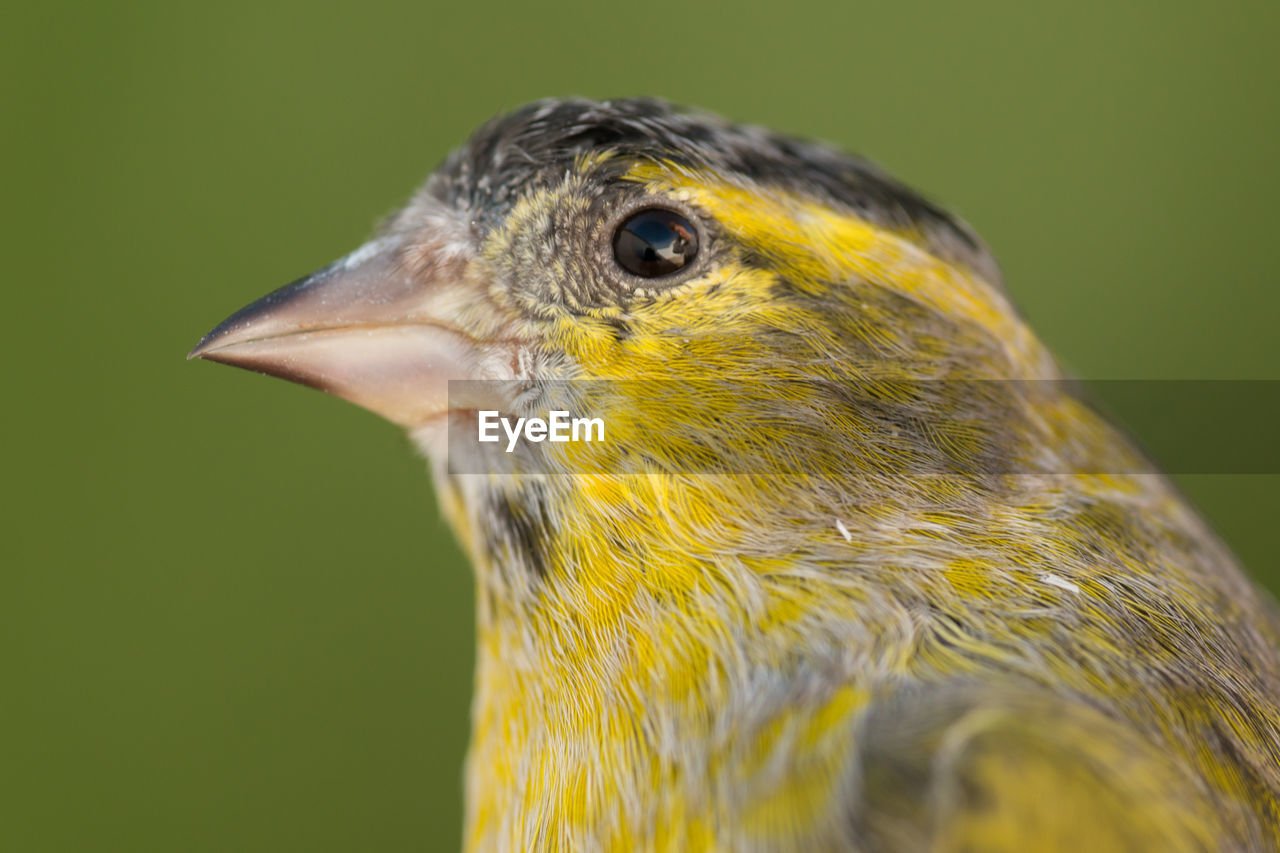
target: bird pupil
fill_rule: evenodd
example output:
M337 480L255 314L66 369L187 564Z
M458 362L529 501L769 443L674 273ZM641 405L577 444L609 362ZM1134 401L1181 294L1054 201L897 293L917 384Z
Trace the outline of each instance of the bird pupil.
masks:
M673 274L688 265L696 256L698 249L697 233L689 221L676 212L661 208L650 208L635 213L622 223L614 234L613 243L615 259L622 268L635 275L646 278L657 278Z

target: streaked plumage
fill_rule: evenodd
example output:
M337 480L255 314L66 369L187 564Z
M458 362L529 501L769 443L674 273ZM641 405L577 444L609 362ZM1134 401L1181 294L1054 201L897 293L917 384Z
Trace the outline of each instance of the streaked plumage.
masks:
M446 161L372 243L318 275L239 313L206 337L194 354L304 381L358 402L405 426L431 457L444 510L476 568L479 657L467 785L469 849L993 850L1260 850L1280 847L1280 621L1204 523L1123 438L1071 394L1052 358L1006 300L995 263L971 230L865 163L833 150L647 100L539 102L489 124ZM565 380L610 381L603 407L612 440L592 448L547 445L536 473L450 474L443 428L469 429L474 411L447 400L444 378L514 381L527 391ZM618 273L607 247L620 214L656 203L696 221L704 242L688 276L644 287Z

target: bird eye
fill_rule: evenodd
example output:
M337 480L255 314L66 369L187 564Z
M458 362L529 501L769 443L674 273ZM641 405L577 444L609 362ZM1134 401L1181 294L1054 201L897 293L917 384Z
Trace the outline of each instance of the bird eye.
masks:
M674 211L662 208L647 208L633 214L620 225L613 235L613 248L616 261L626 271L642 278L658 278L673 274L690 264L696 257L699 247L698 232L687 219Z

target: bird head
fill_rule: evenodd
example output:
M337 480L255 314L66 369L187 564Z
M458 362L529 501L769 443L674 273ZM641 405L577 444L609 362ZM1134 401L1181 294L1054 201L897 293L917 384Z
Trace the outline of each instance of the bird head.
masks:
M807 476L804 494L865 505L920 489L913 463L969 472L1046 442L1030 434L1045 418L975 390L974 380L1056 377L1054 363L1008 303L991 255L969 228L864 161L827 147L646 99L613 101L547 100L492 121L454 152L371 240L343 259L238 311L206 336L190 354L307 384L357 403L410 430L443 471L451 465L449 431L465 435L478 410L533 410L547 401L533 391L563 382L602 414L609 435L599 447L547 447L536 473L684 472L708 464L779 481L779 470L800 464ZM615 482L583 502L584 486L517 486L489 481L459 499L523 522L546 516L547 490L572 489L585 514L621 496ZM697 517L729 515L713 504L728 494L722 482L706 500L680 509Z

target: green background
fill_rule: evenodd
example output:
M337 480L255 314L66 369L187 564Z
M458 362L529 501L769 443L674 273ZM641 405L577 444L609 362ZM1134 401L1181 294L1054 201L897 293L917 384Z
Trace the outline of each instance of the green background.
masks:
M0 31L3 174L4 537L0 541L0 849L16 851L407 851L457 848L472 657L470 575L436 514L424 464L396 429L353 407L302 388L182 357L204 331L244 303L346 252L481 120L535 96L656 94L797 133L826 138L867 154L971 221L993 246L1025 314L1078 374L1106 378L1280 378L1276 225L1280 7L1275 3L970 2L959 4L813 2L542 4L157 2L7 5ZM1198 476L1181 482L1259 578L1278 587L1277 477Z

